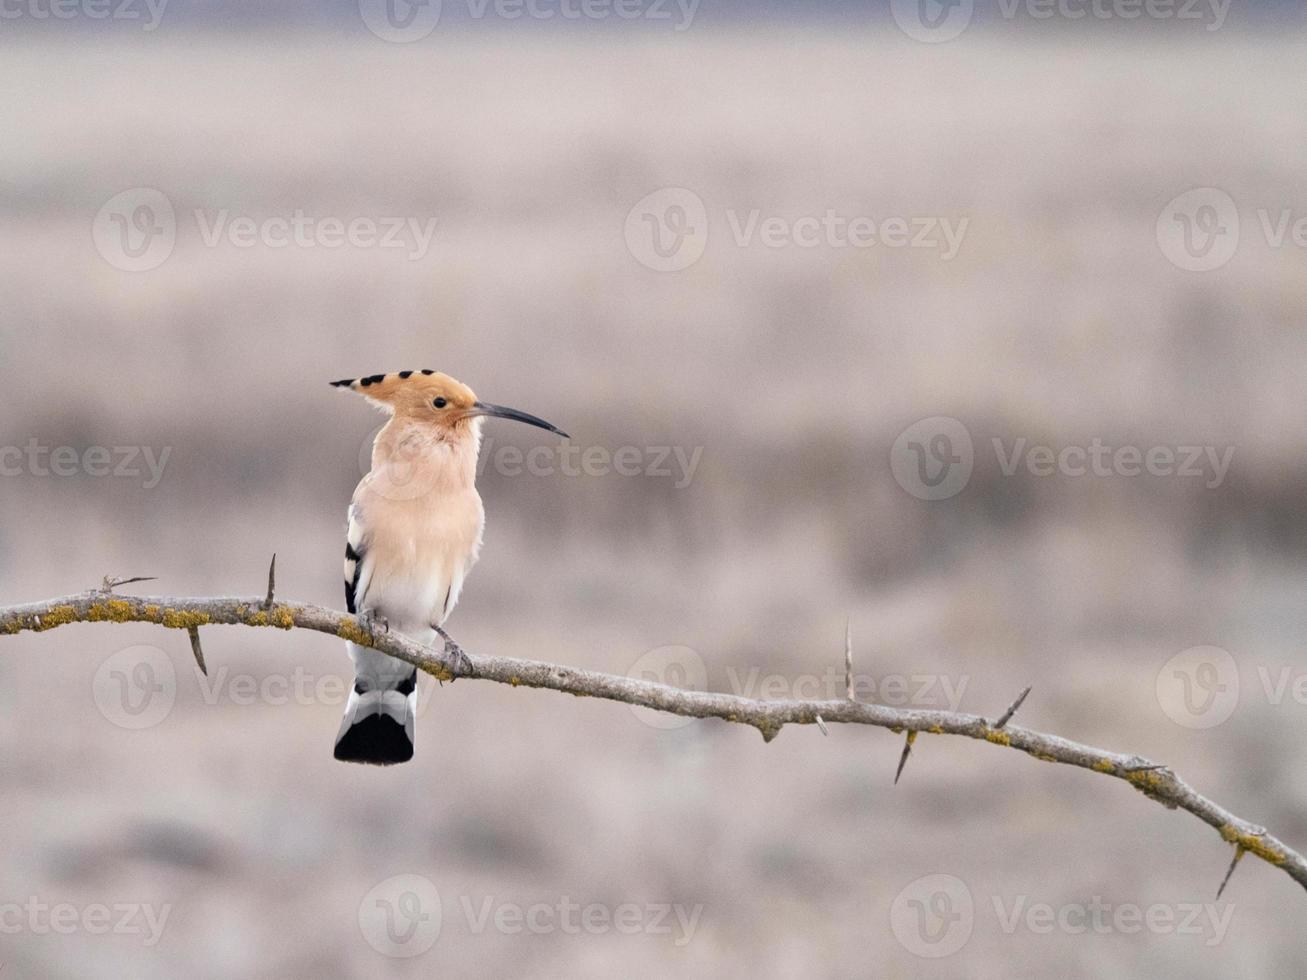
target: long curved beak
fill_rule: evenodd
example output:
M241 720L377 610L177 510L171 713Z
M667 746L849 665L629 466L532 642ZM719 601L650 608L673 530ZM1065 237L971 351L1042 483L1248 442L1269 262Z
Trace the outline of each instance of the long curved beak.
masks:
M567 434L550 423L536 416L514 409L478 401L474 403L472 411L468 413L468 417L484 416L508 419L539 427L567 438L571 438Z

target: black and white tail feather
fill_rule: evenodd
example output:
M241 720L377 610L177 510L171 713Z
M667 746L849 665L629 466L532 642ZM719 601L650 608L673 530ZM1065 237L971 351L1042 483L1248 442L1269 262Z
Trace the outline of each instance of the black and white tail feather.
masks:
M351 693L334 750L334 758L343 761L379 765L390 765L410 761L414 753L414 725L416 713L416 669L393 686L369 687L360 665L354 688ZM351 644L351 655L360 650L372 653Z
M356 677L335 744L334 757L342 761L378 765L390 765L410 761L414 753L414 734L417 705L416 667L371 649L349 642L348 649L355 665ZM351 507L345 559L345 589L348 612L355 614L364 609L370 574L360 526Z

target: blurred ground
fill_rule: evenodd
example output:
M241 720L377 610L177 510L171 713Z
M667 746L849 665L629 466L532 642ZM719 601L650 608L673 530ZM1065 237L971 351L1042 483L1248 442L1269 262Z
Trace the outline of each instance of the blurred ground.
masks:
M1022 724L1169 762L1202 792L1307 847L1301 758L1307 707L1294 699L1304 621L1301 377L1307 363L1305 251L1267 244L1255 211L1303 208L1301 44L1225 33L1088 40L978 33L948 45L816 29L621 36L456 34L405 47L352 37L159 35L9 39L0 58L0 446L168 448L162 478L42 474L25 461L0 480L0 596L15 603L80 590L111 574L156 574L169 594L258 593L275 550L282 595L339 606L343 515L377 416L325 382L358 374L432 366L566 428L580 447L702 450L694 475L516 475L486 467L486 551L449 626L465 648L627 672L650 650L681 644L698 652L712 688L731 691L773 674L782 692L839 664L849 615L862 671L879 684L900 676L926 703L995 715L1028 683ZM1231 854L1210 829L1111 782L962 740L920 739L901 785L890 786L901 740L879 730L788 730L766 747L754 732L705 721L661 730L625 707L467 682L436 691L420 722L415 763L383 772L333 762L339 698L278 694L295 676L329 683L349 670L343 648L323 636L212 629L205 641L217 693L194 677L184 636L143 627L78 626L4 641L0 681L0 904L168 906L161 937L42 929L0 917L3 977L553 976L1287 976L1302 973L1301 888L1260 861L1245 860L1219 906L1229 928L1179 929L1187 905L1210 903ZM753 210L788 220L825 214L969 219L960 250L736 245L730 223ZM1235 447L1226 478L1005 474L990 440L1052 446ZM221 210L259 222L299 210L316 217L437 219L429 250L205 245L205 225ZM1240 203L1244 234L1230 263L1210 273L1179 270L1160 249L1154 227L1168 200L1213 185ZM107 200L138 186L161 191L178 214L175 251L157 269L126 273L97 253L91 227ZM975 472L956 496L925 502L893 479L890 448L909 424L938 415L961 420L975 444ZM709 231L703 258L680 272L651 272L623 236L629 210L648 193L687 188L705 202ZM702 905L692 935L518 929L477 917L487 907ZM422 956L386 958L359 923L374 888L404 873L424 876L440 891L440 936ZM1168 659L1203 643L1227 649L1237 666L1238 708L1212 729L1179 725L1157 685ZM971 937L946 959L892 929L895 898L930 874L953 875L973 897ZM176 701L156 725L130 731L103 711L106 657L143 643L175 666ZM1170 910L1176 927L1045 928L1012 909L1100 902ZM538 432L489 427L490 449L541 445Z

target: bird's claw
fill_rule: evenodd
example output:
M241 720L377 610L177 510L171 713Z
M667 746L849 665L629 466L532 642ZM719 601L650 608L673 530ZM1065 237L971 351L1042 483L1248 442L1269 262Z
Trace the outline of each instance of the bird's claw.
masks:
M383 632L389 633L389 625L387 619L372 609L365 609L359 616L360 623L369 633L375 636L377 631L377 626L380 625Z
M453 668L451 682L459 676L471 676L474 672L474 668L470 659L456 642L440 626L434 626L436 631L444 641L445 646L444 655L453 661Z

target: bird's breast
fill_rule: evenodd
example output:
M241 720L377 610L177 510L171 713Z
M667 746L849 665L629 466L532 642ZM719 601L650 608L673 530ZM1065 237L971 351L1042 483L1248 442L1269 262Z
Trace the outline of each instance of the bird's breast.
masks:
M391 622L407 633L417 627L441 622L462 588L462 581L478 557L485 517L479 494L472 486L410 498L390 499L377 493L361 494L361 507L368 516L369 529L368 558L374 563L369 594Z

